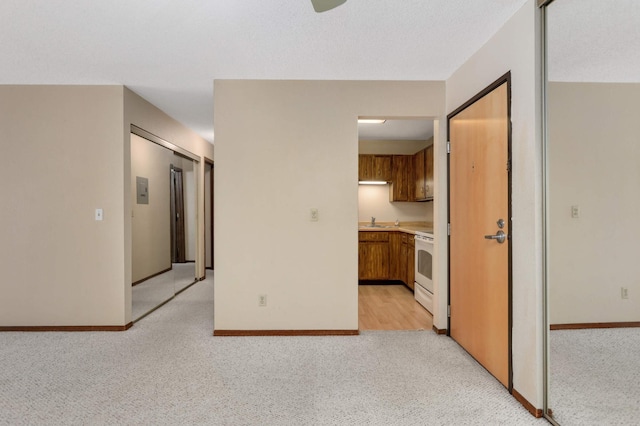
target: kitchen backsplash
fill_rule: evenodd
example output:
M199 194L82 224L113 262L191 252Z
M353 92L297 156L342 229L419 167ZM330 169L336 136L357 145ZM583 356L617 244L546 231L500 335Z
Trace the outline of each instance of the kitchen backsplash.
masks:
M400 222L407 221L416 222L433 221L433 202L389 202L389 185L359 185L358 189L359 213L359 222L365 222L370 221L371 217L376 217L377 222L394 222L397 218Z

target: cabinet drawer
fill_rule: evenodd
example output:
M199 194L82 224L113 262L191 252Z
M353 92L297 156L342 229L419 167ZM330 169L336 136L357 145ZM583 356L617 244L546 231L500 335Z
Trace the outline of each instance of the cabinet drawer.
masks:
M372 231L370 232L359 232L359 241L389 241L389 233L387 232Z

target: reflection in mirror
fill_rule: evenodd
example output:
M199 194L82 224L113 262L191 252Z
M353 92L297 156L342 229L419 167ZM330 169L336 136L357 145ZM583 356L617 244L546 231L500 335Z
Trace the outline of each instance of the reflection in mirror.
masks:
M195 175L196 169L193 160L174 154L173 162L170 169L171 173L170 193L171 215L172 221L170 229L172 266L174 271L175 291L177 293L183 290L195 281L196 219L196 182Z
M548 414L560 425L637 424L640 417L640 356L640 263L637 256L640 237L640 222L637 218L640 201L640 2L633 0L612 3L598 0L555 0L546 9L548 83L547 88L547 242L547 293L549 332L547 337L549 350L547 400Z
M192 161L176 154L172 150L131 133L132 236L132 321L138 320L172 298L178 292L195 282L195 224L196 206L195 173L197 169ZM173 218L179 219L183 229L174 232L175 224ZM178 235L180 240L178 244L174 244L174 239Z

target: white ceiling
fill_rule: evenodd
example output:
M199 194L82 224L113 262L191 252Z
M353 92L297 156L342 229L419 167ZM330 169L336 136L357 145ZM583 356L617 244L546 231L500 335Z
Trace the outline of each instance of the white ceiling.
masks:
M359 140L420 140L425 141L432 137L434 129L433 120L423 119L387 119L384 123L378 124L358 124L358 136Z
M0 0L0 84L124 84L207 139L213 141L213 79L232 79L444 80L479 48L524 4L527 0L350 0L336 9L320 14L314 13L310 0ZM551 19L550 79L569 81L628 81L640 80L640 0L616 0L615 7L603 0L556 0L549 8L558 10ZM584 10L598 13L585 29L575 29L577 2ZM612 35L617 41L605 43Z
M640 82L640 0L617 0L613 1L593 0L556 0L548 6L548 72L550 81L589 82L615 82L636 83Z
M444 80L481 46L524 4L526 0L349 0L342 6L322 14L314 13L310 0L0 0L0 84L124 84L207 139L213 141L213 79L319 79Z

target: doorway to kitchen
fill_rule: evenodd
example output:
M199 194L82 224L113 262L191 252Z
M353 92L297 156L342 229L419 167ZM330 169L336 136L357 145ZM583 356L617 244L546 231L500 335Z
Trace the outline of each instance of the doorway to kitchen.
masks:
M432 313L417 301L414 293L416 260L415 255L415 232L433 233L433 152L434 120L426 118L362 117L358 120L359 168L358 202L359 208L358 231L358 296L359 330L431 330L433 323Z

